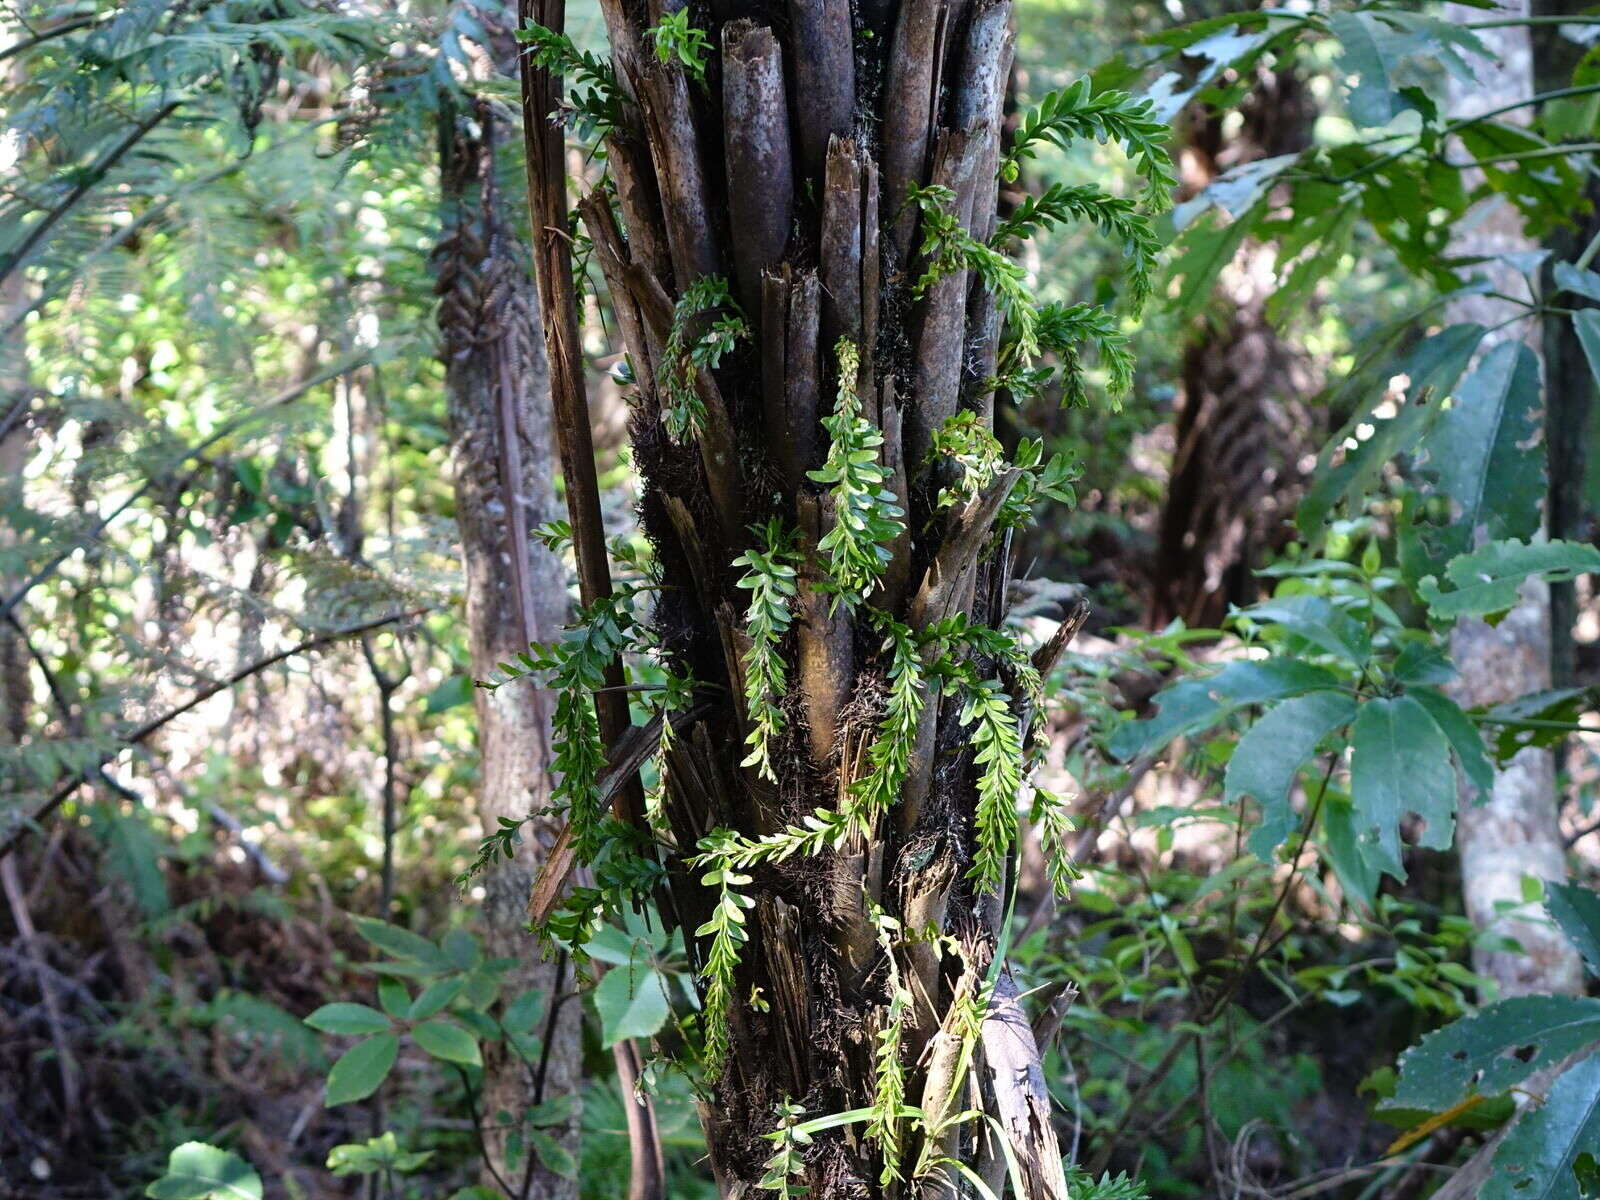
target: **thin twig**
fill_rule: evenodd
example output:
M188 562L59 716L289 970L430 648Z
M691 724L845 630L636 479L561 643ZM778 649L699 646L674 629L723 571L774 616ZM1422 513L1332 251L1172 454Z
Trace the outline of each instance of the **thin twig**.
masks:
M396 622L410 619L429 611L426 606L374 619L355 626L318 635L252 663L226 678L199 689L189 700L143 723L122 737L114 751L101 755L94 763L73 774L37 811L25 818L0 844L0 860L10 854L30 831L35 830L85 782L124 749L141 743L164 726L203 703L212 696L284 660L346 638L359 635Z

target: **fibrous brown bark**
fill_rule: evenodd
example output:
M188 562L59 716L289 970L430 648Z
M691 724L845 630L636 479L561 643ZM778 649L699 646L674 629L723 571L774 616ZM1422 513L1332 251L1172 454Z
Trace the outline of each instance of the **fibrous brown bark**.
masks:
M480 679L533 642L558 638L567 608L565 572L559 560L530 538L532 528L559 515L554 492L548 367L535 327L536 295L525 256L506 229L494 184L493 118L486 105L468 113L446 103L440 123L445 230L437 249L439 316L452 437L456 515L462 553L471 671ZM492 1169L499 1177L523 1184L525 1168L507 1163L506 1133L535 1104L577 1095L581 1078L581 1012L560 999L573 985L565 958L545 963L527 929L526 905L536 866L558 834L553 819L540 816L529 823L515 858L494 865L483 875L487 953L519 964L506 975L507 997L531 990L545 997L541 1062L526 1064L500 1044L487 1045L481 1102ZM542 689L475 690L480 767L479 816L485 832L497 829L501 817L519 821L549 805L550 785L550 694ZM527 1172L524 1196L576 1197L578 1185L540 1165ZM575 1153L579 1126L575 1117L546 1131Z
M955 510L941 512L926 452L941 421L967 407L988 420L982 377L993 369L999 328L992 300L966 271L949 272L923 294L917 188L949 187L957 219L980 239L994 227L1003 89L1010 65L1009 0L909 0L897 9L815 0L729 12L713 4L704 84L654 56L644 35L662 10L633 0L602 0L619 90L620 127L608 138L615 192L596 190L577 205L613 300L633 371L633 450L642 483L640 518L661 565L654 631L672 665L704 685L697 710L672 742L662 816L669 919L682 925L693 957L703 960L711 939L695 936L716 898L687 859L714 828L761 837L841 802L860 775L886 681L881 632L863 611L821 596L821 542L838 520L827 491L809 479L829 450L822 425L841 389L852 392L885 440L877 455L908 518L869 604L918 631L955 614L995 627L1003 621L1008 559L993 530L1014 472ZM1065 1199L1059 1156L1030 1027L1004 985L979 1017L973 1070L952 1078L953 1059L924 1049L970 1035L962 1015L983 991L1002 924L997 897L971 881L977 772L957 701L930 695L900 803L847 845L755 868L730 1017L730 1053L702 1110L714 1172L725 1195L748 1195L763 1176L780 1101L818 1117L870 1104L891 963L875 937L868 902L929 935L906 940L889 952L901 977L915 977L916 1012L900 1050L908 1099L960 1111L976 1100L998 1119L1027 1179L1026 1200ZM752 546L751 527L772 517L793 532L802 557L792 632L781 647L792 673L773 781L743 763L751 720L743 701L744 606L735 558ZM666 353L677 299L705 275L723 276L751 333L716 369L689 372L705 411L704 428L676 443L664 428ZM551 80L524 64L533 201L550 346L567 347L565 208ZM911 1195L935 1182L880 1183L880 1146L849 1126L817 1134L796 1183L825 1198ZM578 439L584 385L577 368L556 378L558 424ZM976 1122L946 1129L940 1146L961 1162L978 1162ZM524 3L524 16L559 29L560 2ZM859 365L842 379L839 339L849 339Z

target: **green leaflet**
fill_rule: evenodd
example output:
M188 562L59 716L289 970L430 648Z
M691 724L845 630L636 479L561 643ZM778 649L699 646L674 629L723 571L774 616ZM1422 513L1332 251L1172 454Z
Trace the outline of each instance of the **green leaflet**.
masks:
M1474 1094L1495 1096L1600 1038L1600 999L1549 996L1524 996L1500 1001L1431 1034L1399 1058L1399 1078L1393 1098L1393 1106L1441 1112Z
M1551 581L1571 579L1584 572L1600 570L1600 550L1583 543L1558 541L1526 543L1514 540L1495 541L1475 551L1452 558L1444 571L1453 588L1443 592L1436 577L1427 575L1419 583L1418 590L1435 619L1450 620L1465 616L1493 618L1518 604L1520 586L1535 575Z
M1563 1073L1549 1089L1542 1104L1524 1113L1495 1154L1492 1174L1479 1193L1480 1200L1579 1200L1596 1195L1593 1190L1580 1186L1579 1159L1600 1151L1600 1056L1589 1056ZM1592 1165L1584 1169L1593 1182Z
M478 1045L471 1033L452 1021L437 1019L424 1022L411 1030L412 1036L418 1046L432 1056L447 1062L464 1065L481 1066L482 1060Z
M391 1070L398 1056L399 1040L394 1033L382 1033L357 1043L336 1062L330 1071L326 1081L325 1106L330 1107L366 1098L378 1088Z
M1298 771L1324 737L1350 721L1356 710L1356 700L1344 692L1318 691L1282 701L1252 726L1241 739L1228 764L1225 779L1226 800L1230 803L1247 794L1262 808L1262 822L1249 837L1249 850L1267 862L1293 829L1295 821L1289 794Z
M1394 698L1375 698L1362 705L1352 733L1351 796L1355 807L1362 856L1368 863L1402 881L1405 877L1398 826L1407 813L1415 813L1426 822L1422 845L1441 850L1451 845L1457 794L1449 741L1428 712L1412 695Z
M1232 662L1208 678L1183 680L1166 688L1155 699L1157 714L1143 721L1129 721L1118 726L1107 740L1109 753L1125 762L1141 754L1155 753L1177 737L1190 735L1212 726L1241 706L1278 700L1315 690L1337 687L1339 680L1331 671L1292 658L1282 657Z
M1600 896L1595 891L1577 884L1562 884L1546 883L1546 907L1567 937L1582 955L1591 974L1600 975Z

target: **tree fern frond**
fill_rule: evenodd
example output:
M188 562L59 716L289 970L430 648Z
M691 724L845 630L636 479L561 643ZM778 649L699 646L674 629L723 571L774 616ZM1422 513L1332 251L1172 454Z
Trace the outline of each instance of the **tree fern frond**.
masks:
M1064 148L1076 140L1088 138L1101 142L1118 141L1136 162L1145 177L1151 208L1158 211L1168 207L1177 184L1167 147L1171 130L1155 116L1152 101L1111 90L1091 95L1091 80L1087 76L1064 89L1049 94L1022 118L1013 137L1011 148L1001 166L1002 177L1014 180L1021 162L1036 157L1038 143L1045 142Z

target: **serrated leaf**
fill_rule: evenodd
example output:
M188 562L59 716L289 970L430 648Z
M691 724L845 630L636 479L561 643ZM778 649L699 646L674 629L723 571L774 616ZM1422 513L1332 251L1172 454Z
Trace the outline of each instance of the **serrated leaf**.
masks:
M1593 1194L1580 1186L1579 1158L1600 1148L1600 1056L1590 1056L1568 1068L1550 1087L1541 1105L1524 1113L1495 1153L1491 1174L1478 1194L1481 1200L1580 1200Z
M1507 612L1519 602L1519 587L1527 580L1536 576L1549 581L1569 580L1580 574L1600 570L1600 551L1589 544L1559 541L1527 543L1514 540L1492 542L1471 553L1455 556L1446 567L1446 578L1455 586L1449 591L1442 590L1433 575L1420 580L1418 591L1436 619L1451 620L1464 616L1492 617Z
M1123 722L1108 737L1108 752L1124 762L1144 753L1155 753L1178 736L1187 736L1210 727L1241 706L1278 700L1310 691L1335 687L1339 678L1325 669L1289 657L1234 661L1206 679L1185 679L1163 690L1154 699L1156 714L1146 720Z
M324 1005L305 1018L305 1023L313 1028L326 1033L342 1036L361 1036L384 1032L391 1027L390 1017L362 1003L338 1002Z
M1494 782L1494 768L1485 751L1483 739L1478 729L1455 702L1432 688L1414 687L1409 694L1426 709L1450 743L1458 765L1473 789L1483 798L1491 793Z
M1436 1112L1446 1110L1473 1094L1496 1096L1600 1038L1600 1000L1560 996L1523 996L1500 1001L1431 1034L1399 1058L1400 1076L1393 1099L1394 1105Z
M1554 919L1573 946L1579 951L1592 974L1600 977L1600 893L1577 884L1547 883L1546 888L1546 906Z
M1401 856L1399 825L1407 813L1415 813L1427 823L1420 844L1442 850L1451 844L1457 789L1449 742L1427 711L1410 695L1393 698L1375 698L1362 704L1352 731L1351 790L1362 855L1372 866L1402 881L1406 876Z
M334 1064L328 1075L325 1092L325 1106L330 1107L363 1099L372 1094L381 1085L396 1061L399 1045L399 1038L394 1033L383 1033L357 1043Z
M468 1031L452 1021L437 1019L424 1022L411 1030L411 1035L421 1049L434 1057L452 1063L476 1066L482 1066L481 1054L476 1040Z
M1354 698L1342 692L1320 691L1285 700L1271 709L1244 734L1228 763L1225 779L1226 802L1230 803L1247 794L1262 808L1262 822L1249 838L1249 850L1266 862L1294 828L1295 820L1289 794L1298 771L1324 737L1349 721L1357 709Z
M616 967L607 973L595 990L595 1005L602 1022L602 1044L608 1047L628 1038L652 1036L662 1028L671 1012L660 973L652 967L634 964Z

